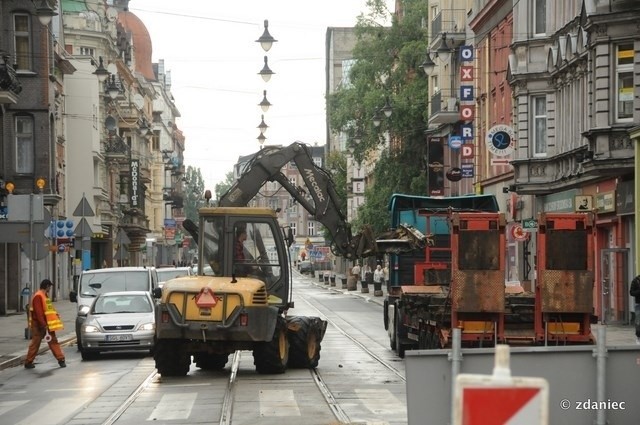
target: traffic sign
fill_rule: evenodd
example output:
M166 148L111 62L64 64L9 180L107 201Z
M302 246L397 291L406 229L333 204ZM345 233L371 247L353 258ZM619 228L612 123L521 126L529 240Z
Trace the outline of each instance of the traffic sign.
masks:
M95 216L93 210L89 204L86 198L84 192L83 195L79 203L74 211L73 216L78 217L91 217Z
M511 235L514 240L519 241L524 241L528 239L530 235L530 233L524 230L523 226L519 224L516 224L511 227Z
M466 415L464 425L541 425L542 389L533 387L499 387L495 388L475 387L464 388L462 395L463 401L463 410Z
M505 165L509 165L510 159L500 158L491 158L490 163L493 166Z
M456 377L454 392L454 402L453 425L548 425L548 383L544 378L526 377L512 377L509 365L509 345L496 345L495 364L492 375L466 374L461 374Z

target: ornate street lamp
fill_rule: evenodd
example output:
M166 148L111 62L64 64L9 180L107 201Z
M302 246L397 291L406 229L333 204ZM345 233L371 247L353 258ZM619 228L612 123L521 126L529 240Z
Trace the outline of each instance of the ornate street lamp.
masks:
M114 74L111 74L109 81L108 81L106 89L107 93L112 100L117 98L121 92L121 89L117 82Z
M268 58L265 54L264 59L264 65L262 69L259 73L265 82L268 82L271 78L272 75L275 74L269 67L268 64Z
M271 104L267 99L266 95L267 91L265 89L263 92L263 97L262 101L258 104L261 108L263 112L267 112Z
M39 4L36 8L36 14L38 17L41 24L45 26L49 25L53 17L58 15L49 4L47 0L40 0Z
M261 115L261 121L258 127L256 127L260 130L261 134L264 134L268 128L268 126L265 122L264 119L264 115Z
M92 73L97 76L98 80L102 83L103 82L107 79L110 74L108 70L104 67L103 63L103 59L101 55L99 58L99 62L98 66L94 72Z
M387 96L386 99L385 104L381 109L385 117L389 118L392 114L393 109L389 101L389 99Z
M266 136L261 132L257 138L258 141L260 145L260 147L261 149L263 145L266 140Z
M262 35L256 42L260 43L261 46L265 52L268 52L272 46L274 42L277 42L270 34L268 30L268 20L264 20L264 31Z
M426 74L429 75L433 72L435 68L435 64L431 57L431 55L429 51L427 51L426 57L424 61L421 66Z

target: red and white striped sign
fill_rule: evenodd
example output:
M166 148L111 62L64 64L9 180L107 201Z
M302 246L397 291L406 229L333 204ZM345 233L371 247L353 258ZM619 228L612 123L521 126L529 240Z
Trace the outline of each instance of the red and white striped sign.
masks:
M509 347L504 345L496 345L496 364L493 375L461 374L456 377L454 392L454 402L453 425L548 425L548 383L544 378L526 377L511 377L511 372L509 366Z

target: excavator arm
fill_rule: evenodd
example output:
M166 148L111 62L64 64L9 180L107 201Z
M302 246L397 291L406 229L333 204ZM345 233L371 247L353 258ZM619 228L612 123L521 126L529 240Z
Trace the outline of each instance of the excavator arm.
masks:
M337 254L350 259L372 255L376 254L376 243L369 230L357 235L352 235L351 228L339 206L340 200L335 190L335 186L328 172L315 164L307 146L301 142L296 142L286 147L266 147L259 151L247 165L245 171L229 190L219 199L219 206L246 206L267 181L276 181L307 211L328 230L333 241L333 248ZM282 168L291 162L295 163L303 180L306 188L294 185L289 180L282 172Z
M296 142L286 147L267 146L262 149L248 162L242 175L220 199L218 205L222 207L244 207L251 201L265 183L276 181L307 211L328 230L332 239L332 249L335 254L351 259L376 255L379 252L396 252L422 248L426 238L419 232L403 228L387 233L376 241L370 227L365 227L362 232L352 235L351 227L340 207L340 201L329 173L314 163L308 146L300 142ZM290 161L296 165L306 187L295 186L281 171ZM189 221L185 221L184 226L197 240L197 226Z

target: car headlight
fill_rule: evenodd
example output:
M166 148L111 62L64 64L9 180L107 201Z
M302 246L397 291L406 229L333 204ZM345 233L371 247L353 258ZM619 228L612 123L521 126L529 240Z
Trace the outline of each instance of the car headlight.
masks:
M78 311L78 315L82 315L86 316L89 312L90 310L90 306L86 305L81 305L83 306L79 306Z
M142 324L139 328L139 330L143 330L148 331L155 330L155 323L153 322L148 323Z
M84 325L83 328L84 332L87 333L94 333L99 332L99 328L95 326L91 325Z

